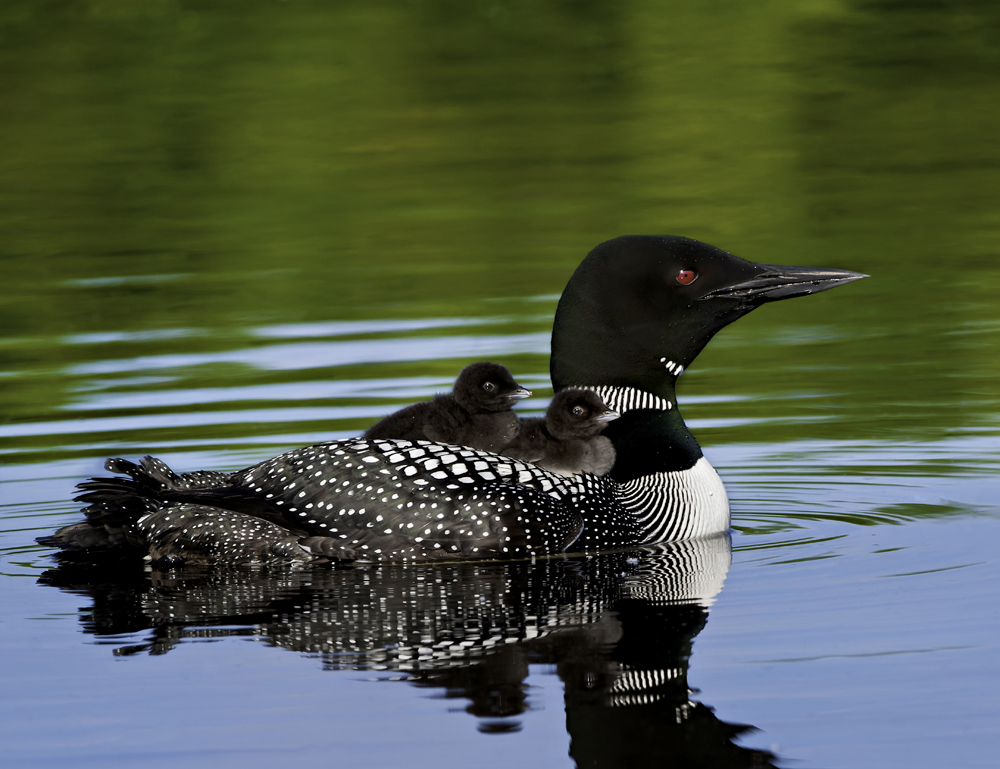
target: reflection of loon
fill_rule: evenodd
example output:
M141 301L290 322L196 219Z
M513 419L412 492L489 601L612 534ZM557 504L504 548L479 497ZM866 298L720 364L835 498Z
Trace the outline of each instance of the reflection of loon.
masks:
M579 767L662 766L772 766L770 754L734 745L734 739L749 728L720 721L708 706L692 700L686 677L692 642L707 620L709 603L722 587L730 562L729 539L724 535L623 553L508 563L395 564L275 572L231 570L153 572L152 580L138 568L112 571L114 582L101 582L110 572L69 564L47 573L42 580L77 594L90 594L94 605L80 611L85 631L122 643L124 634L152 634L116 651L118 655L163 654L180 644L207 638L257 636L269 645L320 657L327 670L360 669L402 674L409 683L442 689L448 697L463 698L483 731L501 732L519 729L520 714L530 709L529 664L553 666L564 686L567 729L572 739L570 753ZM122 584L132 574L133 585Z
M110 460L107 468L132 478L95 479L81 485L88 521L65 528L43 541L67 549L101 550L128 543L165 562L241 562L327 558L375 560L508 558L612 548L710 535L729 528L729 505L724 488L676 409L675 381L718 330L765 302L829 289L865 276L855 272L756 264L696 241L677 237L627 236L599 245L577 269L559 301L552 338L551 375L556 391L573 386L594 389L622 417L605 431L618 453L610 475L564 477L496 455L434 443L349 439L296 450L239 472L178 475L151 459L141 467L122 460Z

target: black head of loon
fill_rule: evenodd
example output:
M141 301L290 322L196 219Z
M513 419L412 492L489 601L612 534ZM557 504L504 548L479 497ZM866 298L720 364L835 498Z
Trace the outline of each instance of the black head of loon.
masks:
M597 245L577 268L561 296L555 317L550 367L553 384L557 390L574 385L635 387L662 397L673 396L673 383L719 330L766 302L824 291L868 276L857 272L809 267L776 266L751 262L723 250L688 238L675 236L623 236Z
M624 236L597 245L576 270L559 300L552 336L550 371L555 390L570 387L593 387L622 417L603 433L614 441L619 457L612 474L619 481L691 467L702 455L676 408L675 382L718 331L764 303L824 291L868 276L857 272L834 269L770 265L751 262L723 250L688 238L675 236Z
M150 456L138 464L121 459L108 460L105 468L128 477L91 479L78 485L86 519L39 541L68 550L137 548L153 561L193 563L299 562L320 559L414 560L530 557L563 552L617 548L710 535L729 529L729 506L724 486L682 421L674 400L674 381L718 330L764 302L822 291L866 276L856 272L756 264L685 237L627 236L599 245L575 271L559 303L552 338L551 376L556 390L578 387L595 391L619 416L596 440L610 439L617 459L608 476L596 471L565 475L436 435L440 419L424 423L433 434L345 439L297 449L233 473L206 471L178 474Z

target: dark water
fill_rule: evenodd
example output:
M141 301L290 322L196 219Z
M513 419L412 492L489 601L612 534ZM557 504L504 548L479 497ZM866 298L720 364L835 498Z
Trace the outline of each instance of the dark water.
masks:
M617 766L994 767L1000 736L998 579L1000 524L1000 6L985 0L721 3L188 2L123 0L47 3L11 1L0 6L0 494L2 572L0 739L10 766L366 766ZM596 243L623 233L687 234L763 262L853 268L874 277L829 293L765 307L718 335L680 385L683 413L727 484L733 504L733 538L652 551L526 564L356 568L287 574L60 570L33 538L75 518L72 488L111 455L157 454L179 469L237 468L295 446L355 434L393 407L444 389L466 361L500 360L537 393L524 407L540 411L548 398L548 334L557 296L576 265Z

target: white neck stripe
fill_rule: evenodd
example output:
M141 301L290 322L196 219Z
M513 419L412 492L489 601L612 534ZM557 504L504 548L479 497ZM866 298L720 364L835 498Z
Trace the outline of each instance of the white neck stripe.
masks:
M667 411L673 409L673 403L670 401L642 390L630 387L612 386L581 386L580 389L590 390L598 394L609 407L621 414L631 410L642 409L649 409Z

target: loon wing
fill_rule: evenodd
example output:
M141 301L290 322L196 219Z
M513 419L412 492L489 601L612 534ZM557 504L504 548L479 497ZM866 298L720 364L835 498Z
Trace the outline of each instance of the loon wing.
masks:
M147 551L153 559L166 561L251 563L331 558L341 560L444 560L458 558L514 558L565 552L583 532L585 518L572 501L584 491L578 480L558 476L522 462L473 449L421 441L348 439L299 449L231 474L210 472L177 474L159 460L147 457L138 465L122 459L109 460L106 467L129 478L95 478L80 484L79 500L90 504L84 511L93 527L123 533L126 541Z
M287 522L312 534L332 537L370 559L521 557L563 552L576 540L583 528L583 517L564 498L567 485L564 480L526 464L474 449L422 441L349 439L298 449L229 476L231 485L265 499L272 510L279 509Z

